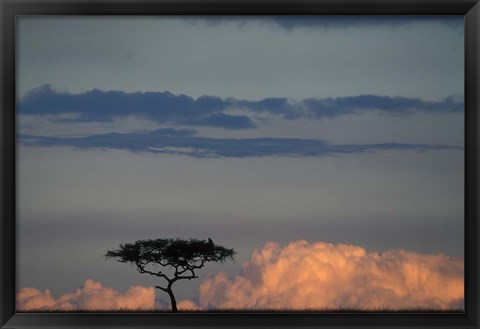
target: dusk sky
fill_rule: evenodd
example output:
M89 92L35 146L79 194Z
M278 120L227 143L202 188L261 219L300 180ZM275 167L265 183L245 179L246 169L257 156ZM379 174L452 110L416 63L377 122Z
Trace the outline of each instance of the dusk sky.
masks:
M200 279L179 283L173 287L184 308L210 309L215 308L391 308L427 307L443 309L463 309L464 201L464 16L410 16L196 17L31 17L17 19L17 290L18 309L44 309L157 308L168 306L168 297L153 287L159 279L139 274L134 267L104 259L105 252L123 243L156 238L208 238L237 251L236 263L210 264L198 272Z

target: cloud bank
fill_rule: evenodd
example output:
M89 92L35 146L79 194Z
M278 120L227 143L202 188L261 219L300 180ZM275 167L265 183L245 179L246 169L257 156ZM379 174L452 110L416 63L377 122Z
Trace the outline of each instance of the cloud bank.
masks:
M397 143L361 144L331 144L321 140L282 138L263 138L241 139L194 137L195 131L180 129L166 128L153 131L126 133L113 133L93 135L84 137L48 137L28 135L17 135L17 141L25 145L50 147L55 146L66 146L84 149L99 148L119 149L135 152L147 152L151 153L183 155L200 158L237 157L235 158L274 156L291 157L313 157L343 154L362 153L372 151L397 150L427 151L449 149L462 149L461 147L445 145L413 144Z
M257 310L330 310L334 309L377 310L427 309L432 310L458 310L464 308L464 260L440 254L433 255L397 250L382 253L368 252L359 246L318 242L312 244L302 240L293 242L283 247L277 243L269 242L262 249L254 251L251 259L243 264L241 274L232 279L222 272L213 277L205 279L199 286L199 297L197 301L183 300L178 302L179 309L187 311L220 309ZM53 297L49 290L42 291L35 288L23 288L17 295L17 311L50 311L155 310L165 309L166 305L155 301L155 289L151 287L132 286L125 293L103 286L99 282L89 279L74 292L63 295L58 298Z
M126 292L119 292L111 288L102 286L102 284L91 279L87 279L83 285L74 292L62 295L58 298L53 297L49 290L42 291L35 288L23 288L17 295L17 311L76 311L80 310L85 311L120 310L151 310L155 308L155 292L153 287L132 286Z
M260 250L256 250L249 261L243 264L242 273L231 280L225 273L221 273L212 278L206 280L199 286L199 304L202 309L256 309L265 310L286 309L290 310L351 309L365 310L386 309L434 309L438 310L463 309L464 287L464 269L463 260L443 255L429 255L397 250L380 253L368 252L359 246L318 242L295 241L283 247L276 243L268 243Z
M383 96L377 95L362 95L322 99L310 98L294 101L287 98L267 98L255 101L211 96L203 96L195 99L186 95L175 95L167 91L161 92L142 92L128 93L120 91L104 91L96 89L79 94L73 94L56 91L48 84L31 91L18 102L17 110L20 115L56 116L58 121L75 123L82 122L111 122L116 119L134 116L165 124L174 125L220 127L226 129L250 129L258 127L259 115L266 114L292 120L300 118L318 119L335 117L351 114L357 114L372 110L391 115L406 115L421 112L462 112L464 107L463 97L450 96L440 101L427 101L416 98ZM259 120L264 125L266 120ZM237 114L232 114L232 109Z

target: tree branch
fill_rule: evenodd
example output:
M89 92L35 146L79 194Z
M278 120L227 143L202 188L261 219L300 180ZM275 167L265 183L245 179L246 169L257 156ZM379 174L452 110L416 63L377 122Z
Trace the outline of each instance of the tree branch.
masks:
M193 268L189 268L185 270L182 273L186 272L187 270L191 272L191 275L185 276L179 275L175 275L175 278L172 280L175 281L182 279L189 279L189 280L193 279L198 278L195 273Z
M162 271L156 272L150 271L145 269L145 265L138 262L136 263L137 267L137 271L141 273L146 273L155 276L163 278L170 282L171 280L168 276L162 273Z
M191 280L192 279L199 278L199 277L195 275L190 275L192 276L179 276L175 277L174 281L175 280L176 281L182 279L187 279Z
M179 275L180 275L186 272L187 271L191 269L187 266L189 265L183 265L181 266L183 269L184 270L178 271L174 274Z

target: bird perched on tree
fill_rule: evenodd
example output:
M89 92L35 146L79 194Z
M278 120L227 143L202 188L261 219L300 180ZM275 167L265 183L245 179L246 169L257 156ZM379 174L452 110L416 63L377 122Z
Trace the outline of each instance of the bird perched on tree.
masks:
M209 236L207 245L209 250L210 251L212 251L213 253L214 248L214 244L212 239Z

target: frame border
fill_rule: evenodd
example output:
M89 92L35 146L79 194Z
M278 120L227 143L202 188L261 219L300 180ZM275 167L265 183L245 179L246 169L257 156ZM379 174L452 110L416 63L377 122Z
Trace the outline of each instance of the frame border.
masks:
M478 283L480 258L479 247L479 196L478 192L480 155L479 149L480 133L479 59L480 47L480 4L477 0L303 0L296 2L292 0L238 0L228 1L222 0L98 0L0 0L0 70L1 74L0 91L0 175L1 187L0 210L1 214L0 225L1 238L0 249L0 328L181 328L209 327L224 328L240 327L259 328L345 328L374 327L397 328L479 328L479 303L480 288ZM216 313L194 314L137 314L61 313L53 314L15 313L15 159L15 16L20 15L307 15L343 15L465 15L465 249L465 314L377 313L340 313L324 314L266 313L220 314Z

